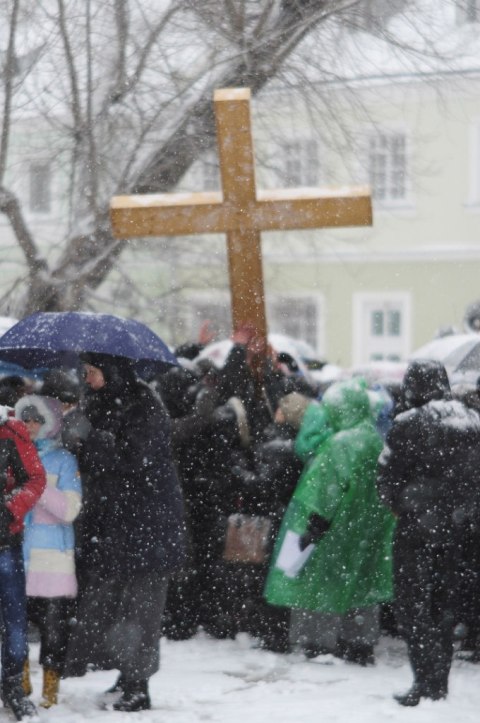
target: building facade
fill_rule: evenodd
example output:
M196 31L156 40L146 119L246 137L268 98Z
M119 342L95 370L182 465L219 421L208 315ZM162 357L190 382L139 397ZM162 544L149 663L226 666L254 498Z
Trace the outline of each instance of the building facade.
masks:
M258 188L370 184L372 190L374 223L370 228L264 233L263 238L264 270L269 330L307 340L321 356L341 366L360 365L372 360L398 360L445 328L461 329L466 307L480 298L480 0L444 0L441 12L446 37L455 39L445 57L409 65L395 57L395 49L361 30L346 32L348 68L340 63L330 81L318 81L313 70L309 87L271 85L252 101ZM214 322L220 336L229 335L230 319L225 239L219 237L180 239L158 239L132 242L108 281L98 291L98 308L138 316L158 330L173 346L195 337L206 318ZM68 159L52 135L47 143L38 123L25 122L15 128L16 161L10 169L11 184L25 206L27 219L50 254L58 253L58 244L70 222L65 216ZM220 187L216 154L210 151L191 168L178 190L212 190ZM0 216L0 252L5 279L17 275L22 256L4 219ZM3 313L12 313L4 303Z

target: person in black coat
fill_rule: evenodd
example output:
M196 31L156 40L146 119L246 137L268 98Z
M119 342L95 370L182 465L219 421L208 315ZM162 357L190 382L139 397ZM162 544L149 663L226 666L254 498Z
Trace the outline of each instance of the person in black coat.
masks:
M270 605L265 599L263 593L274 544L286 509L300 476L302 465L294 452L295 431L288 423L279 421L270 423L263 431L263 439L253 444L247 464L240 459L233 465L232 472L235 488L237 509L247 515L258 516L268 521L269 529L265 547L265 560L260 564L245 564L235 563L231 564L230 587L235 590L235 595L230 597L238 628L257 638L259 647L277 652L288 652L290 648L289 637L290 609Z
M437 700L446 697L453 649L453 633L455 621L455 596L463 536L471 518L477 516L479 489L480 416L475 411L452 399L446 370L439 362L415 359L408 367L403 384L403 412L397 415L388 434L378 467L378 488L381 499L398 518L393 549L395 602L396 617L399 631L406 641L414 678L413 686L406 694L395 697L404 706L416 706L422 697Z
M158 670L162 616L169 576L182 565L184 558L184 526L182 497L171 454L169 418L161 401L147 385L136 379L130 360L103 354L83 354L85 381L89 387L85 400L85 413L92 427L80 454L80 469L87 470L85 499L77 564L81 572L78 610L69 645L65 675L83 675L89 664L101 669L119 669L120 676L112 691L120 693L113 709L127 712L149 708L148 678Z
M169 589L164 619L164 633L168 638L179 639L192 637L200 624L206 632L218 638L232 637L242 629L260 637L263 645L277 649L286 649L288 628L286 612L267 605L262 596L263 582L267 565L225 561L227 527L239 513L270 519L272 541L284 507L288 502L299 475L298 463L294 456L292 435L272 423L277 395L284 391L286 379L266 362L261 377L255 376L247 363L247 350L242 344L234 344L222 369L207 366L196 380L186 369L172 369L158 381L159 392L172 417L172 440L186 502L189 546L189 563L178 575Z

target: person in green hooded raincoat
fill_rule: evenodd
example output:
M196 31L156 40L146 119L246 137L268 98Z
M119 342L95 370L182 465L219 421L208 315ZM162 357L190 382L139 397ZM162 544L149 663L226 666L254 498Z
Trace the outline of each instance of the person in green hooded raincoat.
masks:
M319 409L306 414L296 441L296 447L308 460L286 513L276 542L265 590L268 603L325 614L325 624L336 637L335 653L349 660L365 664L373 660L373 645L378 634L378 603L392 599L392 536L395 523L393 515L380 503L375 485L377 460L384 444L375 427L365 383L359 378L333 384L326 392ZM373 637L362 639L362 624L373 629ZM307 440L316 440L318 446L312 458ZM312 430L312 424L317 424L316 437Z

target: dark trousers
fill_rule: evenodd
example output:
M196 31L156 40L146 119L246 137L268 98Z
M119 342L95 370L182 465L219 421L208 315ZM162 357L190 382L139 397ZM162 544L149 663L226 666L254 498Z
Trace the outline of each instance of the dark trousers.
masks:
M129 579L103 578L92 573L78 600L76 619L69 638L64 676L82 676L89 669L118 669L125 680L134 682L145 681L159 669L159 643L162 631L162 620L169 578L158 573L144 573Z
M467 649L476 650L480 642L480 530L473 531L467 530L462 540L461 551L461 557L459 565L459 582L457 587L458 599L456 610L456 622L463 623L466 627L466 639L463 643Z
M3 636L1 652L2 680L21 674L28 650L27 643L27 623L25 579L22 548L19 546L14 548L0 551L0 606L3 623Z
M39 629L40 637L40 665L52 669L61 674L63 670L67 646L70 624L74 610L74 600L66 598L49 598L34 597L28 598L27 605L28 620Z
M399 632L406 641L410 660L416 682L427 692L446 694L453 651L453 633L455 622L455 597L458 572L458 545L453 541L438 543L417 535L413 529L398 523L394 544L394 576L396 616Z

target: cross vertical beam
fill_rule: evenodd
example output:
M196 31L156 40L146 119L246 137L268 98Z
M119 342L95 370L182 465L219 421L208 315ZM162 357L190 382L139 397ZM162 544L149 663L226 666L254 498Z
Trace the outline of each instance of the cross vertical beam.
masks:
M242 225L242 216L249 217L256 202L255 168L250 113L250 93L248 89L222 90L215 91L214 102L219 155L220 170L224 204L238 210L239 218L238 228L227 231L227 248L230 285L232 301L232 326L235 331L245 324L252 325L263 340L267 338L267 329L260 230Z

